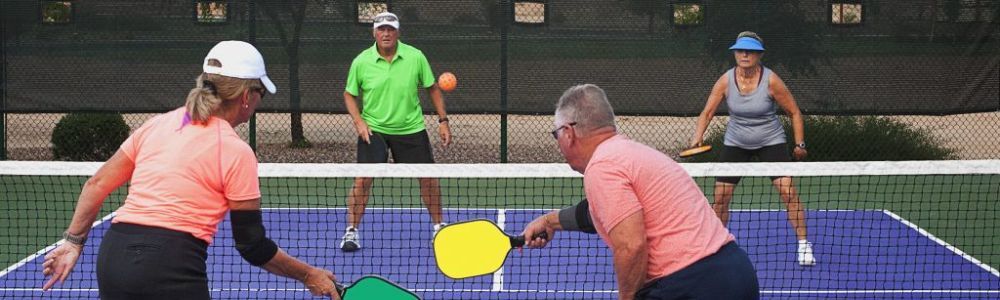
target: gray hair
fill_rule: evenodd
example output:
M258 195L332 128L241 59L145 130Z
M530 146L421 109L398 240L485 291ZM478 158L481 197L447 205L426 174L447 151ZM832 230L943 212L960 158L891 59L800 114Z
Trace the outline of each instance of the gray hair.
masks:
M752 31L744 31L740 33L739 34L737 38L737 39L745 37L749 37L754 39L758 41L762 44L764 43L761 37L756 33Z
M557 120L561 119L567 123L576 122L575 129L580 132L582 136L587 136L591 132L598 129L608 127L616 130L616 125L614 117L614 112L607 98L605 91L596 85L590 84L582 84L570 88L564 92L556 105L555 116Z

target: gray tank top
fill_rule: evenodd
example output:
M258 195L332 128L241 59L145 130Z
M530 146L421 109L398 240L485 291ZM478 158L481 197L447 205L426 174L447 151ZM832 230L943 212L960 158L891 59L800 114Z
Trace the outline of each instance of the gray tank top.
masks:
M744 95L740 93L736 83L735 67L726 73L731 74L726 94L726 101L730 116L724 138L725 145L751 150L787 142L784 130L776 114L777 105L769 94L769 77L772 71L764 66L759 85L755 90L749 94Z

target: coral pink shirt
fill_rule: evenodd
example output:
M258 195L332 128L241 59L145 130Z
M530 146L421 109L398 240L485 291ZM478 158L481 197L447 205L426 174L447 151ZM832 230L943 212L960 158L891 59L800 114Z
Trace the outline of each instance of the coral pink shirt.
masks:
M585 170L584 185L591 215L598 233L610 247L609 232L624 219L635 213L642 213L647 237L648 257L647 281L670 275L705 257L715 253L725 244L735 239L723 225L709 205L707 199L691 177L679 164L657 150L617 134L598 145Z
M204 124L193 125L186 117L186 109L182 107L151 119L138 129L121 145L120 150L135 163L127 197L122 207L117 210L113 222L118 222L165 228L190 233L195 237L210 243L217 230L217 225L224 217L229 208L228 200L236 201L258 199L260 194L257 172L257 160L251 148L238 135L227 121L214 117Z

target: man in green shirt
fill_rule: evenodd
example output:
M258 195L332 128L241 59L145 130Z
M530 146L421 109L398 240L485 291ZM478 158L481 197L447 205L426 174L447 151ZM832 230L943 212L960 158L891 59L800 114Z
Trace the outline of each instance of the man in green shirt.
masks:
M359 137L357 145L357 163L387 163L390 151L396 163L433 163L434 159L424 120L418 92L418 88L425 88L430 96L438 117L438 131L445 147L451 143L451 136L443 96L435 81L435 77L426 58L419 49L398 41L399 35L399 21L396 15L384 11L374 18L373 33L375 45L361 52L353 61L349 71L344 94L345 106L352 117L355 128ZM356 178L348 199L348 226L340 246L343 251L350 252L360 249L358 228L371 190L372 178ZM419 178L421 197L431 216L434 232L444 225L442 218L439 182L432 178ZM363 98L363 109L358 108L357 97Z

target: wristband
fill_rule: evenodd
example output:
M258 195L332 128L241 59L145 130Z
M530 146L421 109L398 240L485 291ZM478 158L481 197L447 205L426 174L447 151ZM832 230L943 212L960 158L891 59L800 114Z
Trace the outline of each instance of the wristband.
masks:
M74 236L67 231L66 230L63 234L63 239L70 243L81 246L85 245L86 239L87 241L87 236L85 235Z
M439 118L438 122L440 123L444 123L449 122L449 119L446 117L442 118Z

